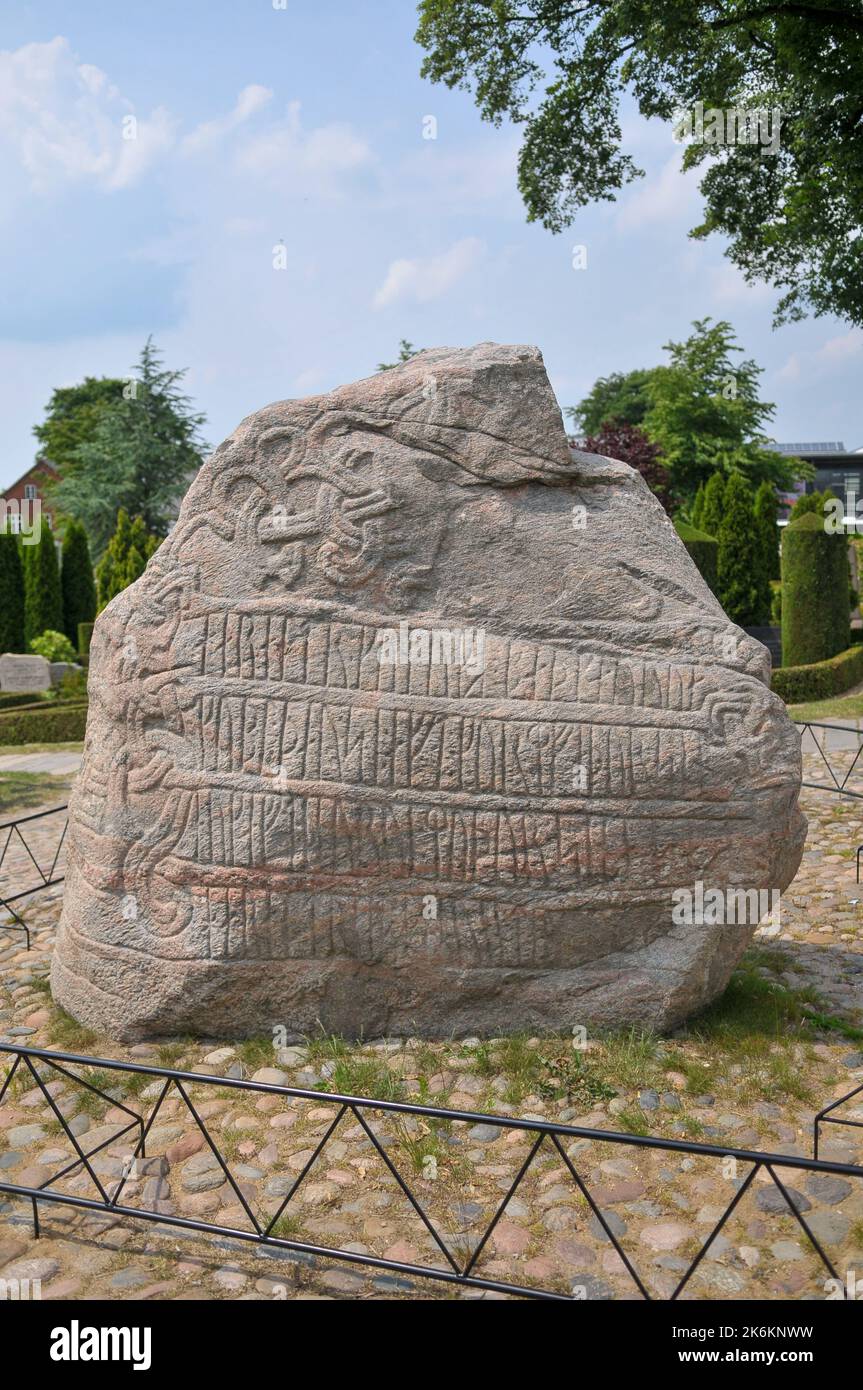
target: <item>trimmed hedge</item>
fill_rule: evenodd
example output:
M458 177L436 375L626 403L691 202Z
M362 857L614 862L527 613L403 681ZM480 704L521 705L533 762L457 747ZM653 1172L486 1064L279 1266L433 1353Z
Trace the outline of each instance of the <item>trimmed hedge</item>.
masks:
M46 701L38 705L32 705L6 712L0 712L0 744L5 746L32 743L70 742L84 740L88 704L71 705Z
M824 516L816 512L805 512L784 529L782 540L782 655L784 668L792 668L824 662L847 649L850 643L849 579L845 532L830 534L825 530Z
M771 682L771 689L789 704L802 703L840 695L863 680L863 644L857 644L827 660L811 664L774 669Z
M36 697L37 692L0 692L0 710L25 705L35 705Z
M719 545L716 539L686 522L682 520L675 520L674 525L678 535L694 563L711 590L715 595L717 590L718 555Z

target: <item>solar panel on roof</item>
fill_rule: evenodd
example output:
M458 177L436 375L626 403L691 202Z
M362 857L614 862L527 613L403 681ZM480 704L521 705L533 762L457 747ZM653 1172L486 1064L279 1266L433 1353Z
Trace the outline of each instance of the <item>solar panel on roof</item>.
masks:
M768 446L775 451L789 455L818 453L841 454L847 452L842 442L834 441L830 442L812 442L778 443Z

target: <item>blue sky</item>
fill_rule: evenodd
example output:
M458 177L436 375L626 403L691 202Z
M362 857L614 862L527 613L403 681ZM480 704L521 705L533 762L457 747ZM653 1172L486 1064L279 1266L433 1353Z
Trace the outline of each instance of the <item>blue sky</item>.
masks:
M599 374L661 362L663 342L683 337L695 317L728 318L749 355L765 367L762 393L778 405L771 432L780 440L840 439L850 448L863 447L860 385L863 332L824 318L772 331L773 291L748 287L722 254L722 241L688 242L701 208L696 179L678 173L681 151L666 127L625 112L625 146L648 173L616 202L587 209L572 229L559 237L526 223L514 177L519 132L482 125L469 96L421 81L413 0L285 0L191 0L120 4L115 0L4 0L0 29L0 257L0 408L3 420L0 486L14 480L34 458L32 431L53 389L92 374L126 375L151 332L170 365L188 367L187 389L208 416L207 439L214 446L247 414L273 400L314 393L369 374L407 338L418 346L463 345L486 339L540 345L561 406L577 402ZM587 247L587 269L573 269L573 245ZM274 247L284 242L285 270L274 270ZM428 115L437 121L437 139L422 138Z

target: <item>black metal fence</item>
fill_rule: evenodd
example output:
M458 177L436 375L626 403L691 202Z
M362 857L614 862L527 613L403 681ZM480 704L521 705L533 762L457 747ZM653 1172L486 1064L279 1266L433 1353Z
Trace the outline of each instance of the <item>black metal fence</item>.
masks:
M830 778L830 783L802 781L802 785L815 790L824 791L857 799L863 799L863 791L854 791L848 785L850 779L855 770L863 770L863 733L854 726L846 726L814 721L795 721L796 726L801 730L801 742L808 731ZM829 759L825 737L820 743L815 730L821 730L854 734L858 741L857 750L849 766L845 769L834 766ZM852 751L847 749L834 751Z
M824 1108L814 1118L814 1157L818 1157L820 1142L820 1134L821 1126L825 1124L834 1124L863 1130L863 1120L836 1116L834 1112L859 1095L863 1095L863 1084L862 1084Z
M29 886L12 893L0 891L0 909L6 909L12 921L2 923L3 928L9 930L20 930L24 932L28 951L31 945L30 931L20 913L10 905L29 897L36 893L64 882L65 874L57 873L68 827L68 804L63 805L10 820L0 825L0 836L5 834L0 851L0 883L11 845L21 846L36 875L36 881ZM40 850L38 857L32 844L28 842L27 835L35 826L37 822L44 822L48 817L64 817L57 825L57 841L52 850L49 843L47 856Z
M846 726L814 721L794 721L801 730L801 741L808 731L830 777L830 783L803 781L802 786L812 789L854 799L863 799L863 791L852 790L848 785L850 779L855 770L863 772L863 733L854 726ZM820 742L814 731L819 729L854 734L858 740L857 750L847 768L836 767L830 760L826 746L826 738ZM863 844L856 849L856 882L860 884L861 855L863 855ZM834 751L852 751L847 749Z
M74 1151L75 1158L36 1187L13 1183L0 1172L0 1192L31 1202L35 1236L40 1232L39 1205L52 1203L271 1248L358 1265L401 1276L534 1299L571 1301L583 1295L484 1277L478 1267L491 1237L529 1170L544 1148L556 1154L644 1299L652 1298L585 1180L562 1144L583 1139L609 1145L721 1160L733 1159L751 1167L669 1296L678 1299L719 1234L760 1173L766 1172L831 1278L844 1288L842 1279L780 1177L783 1171L863 1178L863 1166L779 1153L765 1152L475 1112L296 1088L2 1043L0 1051L14 1060L0 1090L0 1104L19 1072L35 1083ZM355 1120L439 1251L443 1264L429 1266L298 1240L276 1233L284 1215L346 1114ZM531 1147L471 1252L462 1260L443 1236L375 1131L375 1116L404 1116L440 1125L459 1123L522 1131L533 1137ZM201 1085L332 1106L334 1118L273 1214L260 1220L230 1169L229 1163L191 1097L190 1089ZM248 1230L182 1216L150 1206L132 1206L120 1200L139 1160L146 1158L147 1138L170 1093L181 1099L252 1227ZM84 1136L77 1138L39 1067L96 1095L129 1117L113 1135L85 1153ZM164 1084L149 1113L141 1114L70 1068L78 1066L93 1072L143 1076ZM102 1180L91 1162L98 1153L134 1132L135 1141L116 1186ZM82 1170L88 1174L97 1195L90 1197L58 1190L54 1184ZM821 1110L815 1121L816 1144L819 1128L842 1101Z
M863 1091L863 1084L813 1117L814 1158L758 1151L475 1112L302 1089L3 1043L0 1052L14 1060L0 1090L0 1104L19 1074L29 1078L39 1089L76 1157L35 1188L11 1182L0 1172L0 1192L31 1202L35 1235L40 1231L39 1206L45 1203L78 1208L292 1252L359 1265L401 1276L536 1299L569 1301L573 1297L554 1290L483 1277L478 1267L497 1226L540 1153L555 1152L644 1300L652 1297L583 1177L564 1148L564 1142L578 1140L713 1159L733 1159L751 1168L669 1296L678 1299L737 1207L761 1173L766 1173L831 1278L843 1284L827 1253L791 1197L777 1170L863 1178L862 1165L824 1161L818 1157L822 1126L830 1124L863 1128L863 1122L836 1116L836 1110ZM291 1203L346 1115L356 1121L440 1253L442 1266L421 1265L298 1240L276 1233ZM439 1125L458 1123L524 1131L533 1138L530 1150L469 1254L462 1260L440 1232L374 1129L376 1115L406 1116ZM334 1108L333 1119L275 1212L264 1220L256 1214L230 1170L228 1162L188 1092L193 1085L280 1096L286 1101L311 1101ZM169 1094L179 1097L214 1157L252 1228L245 1230L146 1207L128 1205L121 1200L139 1159L146 1159L146 1140ZM0 899L13 920L3 926L23 930L30 948L30 930L12 904L65 881L58 868L68 826L68 807L64 805L0 824L0 874L12 843L21 845L38 881ZM129 1118L112 1136L87 1153L47 1085L37 1064L101 1099ZM830 775L830 784L805 782L803 786L863 800L863 793L847 787L863 753L863 738L856 729L808 721L799 723L803 736L808 729ZM164 1082L157 1100L146 1115L121 1102L86 1077L68 1069L78 1066L92 1073L115 1072ZM860 736L859 747L848 769L835 769L813 730L837 728ZM91 1160L132 1133L136 1138L122 1177L115 1186L102 1181ZM26 836L37 822L63 815L54 848L37 854ZM85 1171L97 1195L90 1197L58 1190L56 1183Z

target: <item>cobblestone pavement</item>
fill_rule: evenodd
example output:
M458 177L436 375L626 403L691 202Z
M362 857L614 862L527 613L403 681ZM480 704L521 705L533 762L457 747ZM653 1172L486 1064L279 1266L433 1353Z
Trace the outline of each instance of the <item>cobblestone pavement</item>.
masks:
M798 877L783 898L780 923L762 925L740 973L722 1004L670 1039L603 1038L576 1052L571 1038L372 1042L360 1048L321 1038L300 1047L275 1048L271 1038L239 1043L179 1040L127 1048L87 1033L52 1006L46 980L62 889L34 897L26 911L34 948L26 953L21 935L0 930L0 1039L230 1076L438 1105L799 1155L811 1155L812 1113L863 1082L863 891L855 884L855 849L863 840L861 804L805 790L810 835ZM33 1240L29 1206L0 1196L0 1279L40 1279L42 1299L423 1299L501 1297L305 1256L57 1206L42 1209L43 1235ZM743 1164L576 1138L564 1147L652 1296L668 1297L749 1171ZM634 1283L558 1154L542 1151L484 1249L477 1272L491 1279L539 1285L589 1298L638 1298ZM278 1232L291 1238L412 1263L442 1266L444 1259L360 1126L347 1114L290 1202ZM435 1125L377 1114L374 1131L452 1253L471 1253L529 1150L531 1135L472 1124ZM717 1237L682 1295L686 1298L825 1298L828 1276L781 1194L762 1170ZM198 1084L190 1094L225 1155L244 1201L259 1215L273 1216L336 1114L325 1098L298 1101ZM179 1097L171 1094L163 1105L141 1162L123 1192L129 1204L249 1230L246 1212ZM111 1141L128 1119L119 1102L146 1116L161 1092L161 1084L104 1073L90 1080L111 1094L107 1102L42 1068L52 1099L71 1123L100 1180L120 1181L131 1148L127 1137ZM16 1077L0 1109L0 1178L35 1187L70 1162L74 1152L40 1090ZM863 1276L863 1179L785 1172L780 1174L795 1204L842 1276L850 1268ZM863 1129L836 1126L826 1134L821 1157L863 1165ZM92 1180L78 1168L57 1189L94 1195ZM840 1113L863 1123L863 1093ZM819 775L814 758L807 757L807 781ZM47 823L38 833L49 848Z
M0 830L0 899L7 895L35 887L45 880L62 876L65 870L65 853L68 791L64 785L55 797L43 807L28 808L19 813L24 817L38 816L38 819L23 820L18 829ZM11 809L0 815L0 824L7 824L16 817L15 809ZM16 903L16 910L24 911L21 903ZM39 811L51 813L40 815Z

